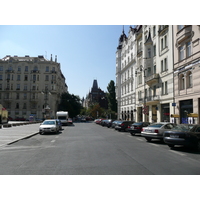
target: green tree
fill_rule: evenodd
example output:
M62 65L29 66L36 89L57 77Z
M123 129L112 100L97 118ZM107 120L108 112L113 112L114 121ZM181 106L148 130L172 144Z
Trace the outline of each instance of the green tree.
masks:
M117 104L116 95L115 88L115 84L113 80L111 80L107 87L108 92L107 94L108 104L108 108L109 110L115 112L116 114L117 110Z
M70 117L76 117L79 113L80 115L80 112L82 108L80 97L76 95L68 93L63 93L61 97L61 101L59 105L58 106L58 110L63 111L68 111Z

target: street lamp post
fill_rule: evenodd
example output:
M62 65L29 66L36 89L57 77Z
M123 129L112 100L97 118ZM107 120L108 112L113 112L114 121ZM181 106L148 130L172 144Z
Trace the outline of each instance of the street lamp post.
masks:
M47 118L46 119L50 117L50 108L47 101L48 101L48 95L52 95L51 94L48 88L49 87L45 87L45 90L42 91L42 94L44 94L44 103L43 107L44 111L43 114L44 114L43 118Z

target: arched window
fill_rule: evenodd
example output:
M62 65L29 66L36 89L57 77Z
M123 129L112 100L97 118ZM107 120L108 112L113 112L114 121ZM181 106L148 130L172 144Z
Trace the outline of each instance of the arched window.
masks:
M184 90L185 88L185 78L184 74L181 74L179 78L179 88L180 90Z
M187 88L191 88L192 86L192 72L190 70L187 74L187 81L186 85L187 83Z

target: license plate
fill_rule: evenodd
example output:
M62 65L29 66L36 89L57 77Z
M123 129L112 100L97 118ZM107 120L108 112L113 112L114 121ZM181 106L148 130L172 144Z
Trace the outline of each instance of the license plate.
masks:
M170 135L171 138L179 138L179 136L177 135Z
M144 131L148 132L152 132L152 130L145 129L147 130Z

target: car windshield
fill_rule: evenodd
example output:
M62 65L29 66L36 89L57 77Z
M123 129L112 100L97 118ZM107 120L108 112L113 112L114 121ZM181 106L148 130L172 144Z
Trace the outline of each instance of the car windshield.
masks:
M165 124L153 124L148 126L149 127L154 127L159 128L163 126Z
M187 131L191 129L189 126L185 125L177 125L171 129L174 130L178 130Z
M43 125L54 125L55 123L55 121L45 121L44 120Z
M142 123L133 123L135 124L131 124L134 125L142 125Z

